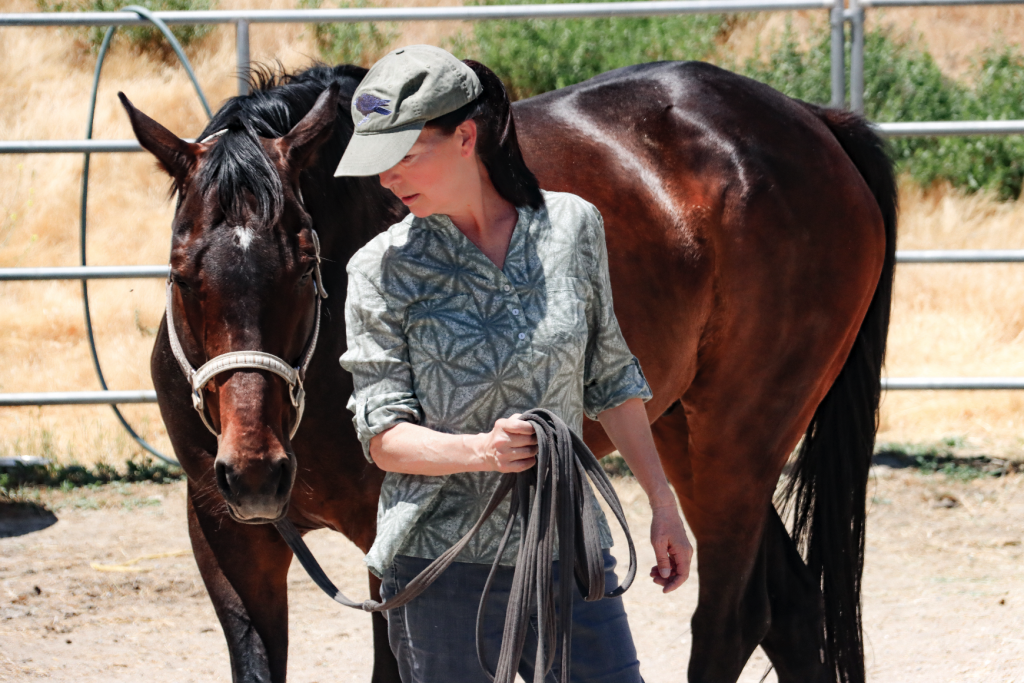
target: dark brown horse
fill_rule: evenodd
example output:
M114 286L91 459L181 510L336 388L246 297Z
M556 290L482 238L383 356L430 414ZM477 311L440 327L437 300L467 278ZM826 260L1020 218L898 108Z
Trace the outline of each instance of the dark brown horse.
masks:
M874 437L894 262L896 198L892 169L879 140L858 117L805 105L753 81L701 63L659 63L623 69L516 105L517 127L526 158L545 188L575 192L597 205L605 220L617 317L655 392L647 407L664 465L697 538L700 584L689 673L691 681L734 681L757 644L765 648L782 681L864 680L859 605L866 481ZM284 513L301 529L333 528L367 551L372 541L381 472L365 462L345 408L352 380L337 364L344 344L345 262L364 242L396 220L403 210L373 179L331 177L351 132L350 96L364 71L351 67L317 67L296 76L262 80L252 95L231 99L203 133L226 132L203 143L187 144L126 103L136 136L172 176L178 195L171 250L173 311L178 335L193 368L226 351L261 350L298 364L315 322L314 228L322 241L325 300L319 344L305 380L306 414L293 440L288 435L295 416L286 382L274 373L243 369L217 375L205 389L205 410L219 437L211 435L192 406L190 386L173 356L164 324L153 352L152 371L169 436L189 478L188 516L195 555L226 635L235 681L284 681L287 651L286 571L293 556L267 520ZM803 438L788 493L796 528L788 533L771 500L784 465ZM373 615L376 650L374 680L398 680L381 617ZM612 449L598 423L587 423L584 437L599 456Z

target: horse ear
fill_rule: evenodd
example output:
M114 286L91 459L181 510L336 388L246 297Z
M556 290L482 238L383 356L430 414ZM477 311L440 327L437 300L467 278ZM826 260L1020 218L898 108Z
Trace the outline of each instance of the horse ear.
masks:
M338 103L340 95L340 85L336 82L330 85L318 98L312 109L280 141L281 151L287 160L289 169L293 172L301 171L311 164L316 152L330 137L333 131L334 123L338 115Z
M118 96L128 115L135 135L142 147L154 155L163 169L173 178L179 187L196 163L196 155L195 146L179 138L163 126L137 109L133 105L123 93L119 91Z

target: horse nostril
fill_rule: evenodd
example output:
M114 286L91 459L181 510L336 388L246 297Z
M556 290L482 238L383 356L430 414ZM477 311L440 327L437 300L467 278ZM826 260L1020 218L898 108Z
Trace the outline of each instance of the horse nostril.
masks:
M278 466L278 481L276 493L279 497L288 497L292 485L291 466L290 459L283 459Z
M233 494L229 482L229 478L228 465L224 462L220 460L215 460L215 475L217 484L225 498Z

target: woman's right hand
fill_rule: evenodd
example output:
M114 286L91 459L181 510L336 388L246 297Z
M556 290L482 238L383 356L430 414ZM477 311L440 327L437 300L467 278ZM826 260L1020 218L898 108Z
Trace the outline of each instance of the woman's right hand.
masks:
M497 419L491 432L479 434L480 440L476 450L485 470L506 473L515 473L527 470L535 465L537 452L537 439L532 423L518 419L518 413L507 418Z

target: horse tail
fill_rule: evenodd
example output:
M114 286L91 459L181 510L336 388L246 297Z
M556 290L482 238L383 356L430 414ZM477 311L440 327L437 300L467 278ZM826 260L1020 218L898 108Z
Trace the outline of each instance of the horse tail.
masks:
M894 269L898 204L896 178L884 141L875 134L864 119L852 113L807 105L829 128L873 192L883 218L886 242L883 268L871 302L845 364L831 388L817 408L804 437L783 496L783 505L794 512L793 540L804 550L809 568L821 581L825 614L825 661L840 683L863 683L865 676L860 594L864 555L867 482L877 428L881 386L881 373L889 327Z

